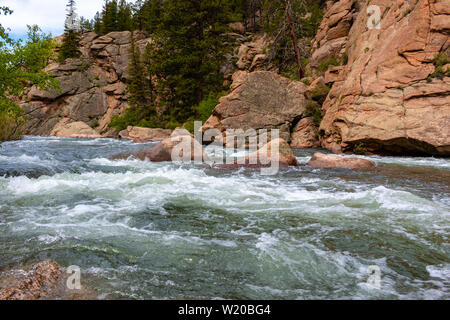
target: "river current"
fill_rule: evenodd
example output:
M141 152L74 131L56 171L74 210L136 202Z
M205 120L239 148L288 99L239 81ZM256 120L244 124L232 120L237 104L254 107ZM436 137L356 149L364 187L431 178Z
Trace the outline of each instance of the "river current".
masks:
M365 156L377 163L377 169L369 171L319 170L304 166L315 150L296 150L295 154L302 166L281 171L275 176L262 176L258 170L218 170L195 164L155 163L132 160L108 160L116 153L136 151L151 146L110 139L87 140L27 137L22 140L3 143L0 152L0 272L21 267L44 260L54 260L66 267L77 264L82 270L81 284L94 290L98 299L450 299L450 159ZM379 287L374 287L369 273L374 267L379 269Z

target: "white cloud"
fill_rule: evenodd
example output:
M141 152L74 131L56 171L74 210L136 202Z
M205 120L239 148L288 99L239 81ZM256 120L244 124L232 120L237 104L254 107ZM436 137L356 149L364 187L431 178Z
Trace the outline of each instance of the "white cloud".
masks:
M55 36L63 32L66 13L66 8L67 0L1 0L1 6L7 6L15 12L9 16L0 15L0 24L7 28L11 29L10 33L13 35L24 35L27 30L26 26L36 24L40 26L42 30L48 33L50 32ZM83 16L92 19L97 11L101 11L104 0L76 0L77 12L79 16Z

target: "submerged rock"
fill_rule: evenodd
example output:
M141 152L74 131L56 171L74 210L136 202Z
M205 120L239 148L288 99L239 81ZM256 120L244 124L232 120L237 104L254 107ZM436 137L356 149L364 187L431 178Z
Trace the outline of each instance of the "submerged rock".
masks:
M365 159L357 158L349 158L341 156L332 155L328 155L320 153L315 153L307 164L309 166L314 168L327 169L336 168L359 169L368 169L376 167L375 163L371 161Z

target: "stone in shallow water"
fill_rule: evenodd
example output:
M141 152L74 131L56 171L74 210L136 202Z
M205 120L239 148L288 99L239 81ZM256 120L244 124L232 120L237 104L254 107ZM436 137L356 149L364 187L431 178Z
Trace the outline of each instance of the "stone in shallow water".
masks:
M67 282L70 276L65 269L55 262L51 261L43 261L23 268L23 270L12 270L4 272L0 274L0 300L86 300L99 299L98 293L93 289L86 287L86 280L82 278L82 284L80 289L71 290L67 286Z
M332 155L328 155L320 153L315 153L307 164L309 166L315 168L321 168L325 169L336 168L359 169L363 169L374 168L376 167L375 163L371 161L359 158L349 158L341 156Z
M18 273L8 273L0 282L1 287L7 287L5 288L0 288L0 300L34 300L44 298L48 296L50 292L54 291L62 279L63 270L61 266L54 262L48 261L43 261L32 266L31 270Z

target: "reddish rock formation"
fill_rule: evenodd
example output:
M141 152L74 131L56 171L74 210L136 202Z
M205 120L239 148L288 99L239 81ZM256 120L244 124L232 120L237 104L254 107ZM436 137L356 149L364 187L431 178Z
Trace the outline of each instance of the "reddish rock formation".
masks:
M211 116L202 128L203 132L209 129L217 129L221 132L225 132L228 129L241 129L245 131L249 129L280 129L280 137L289 142L291 139L290 135L291 127L297 123L302 117L305 111L306 100L304 94L306 87L302 82L292 81L286 78L280 76L272 72L262 71L249 73L244 71L239 71L233 75L233 81L230 94L220 99L219 104L214 110Z
M368 1L342 0L333 5L326 15L316 39L321 45L313 55L313 61L321 61L317 58L324 47L329 47L335 39L330 27L345 20L353 21L344 46L348 57L348 63L339 74L329 95L323 106L324 116L320 129L322 146L335 151L352 151L354 147L363 145L367 151L376 152L406 154L450 155L450 75L433 76L437 67L434 60L439 54L449 54L450 2L446 0L373 0L369 4L378 6L381 11L380 29L367 27L368 13L367 15ZM354 11L353 20L345 18Z
M292 140L290 146L293 148L316 148L321 146L318 140L318 133L319 131L312 117L307 117L309 118L304 118L295 126L291 135Z
M309 166L315 168L320 168L327 169L336 168L359 169L367 169L374 168L376 164L371 161L359 158L349 158L341 156L331 155L327 155L320 153L315 153L307 164Z

